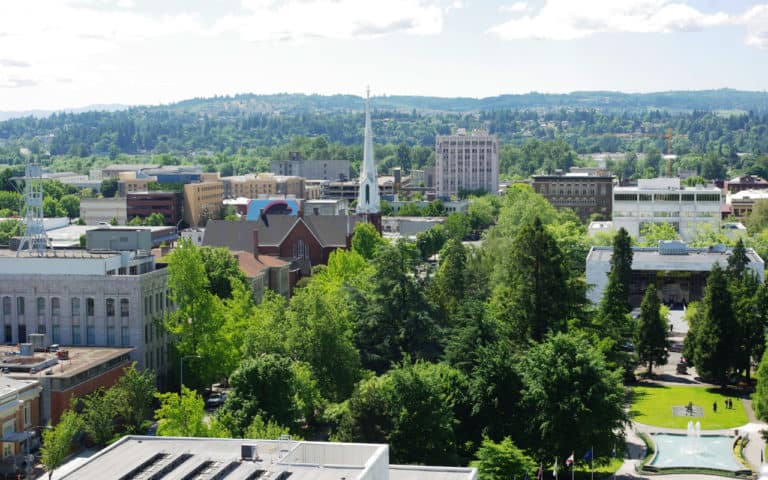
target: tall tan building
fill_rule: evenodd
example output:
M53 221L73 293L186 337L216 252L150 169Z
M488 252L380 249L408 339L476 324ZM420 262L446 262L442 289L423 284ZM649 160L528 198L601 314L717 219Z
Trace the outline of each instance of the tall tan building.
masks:
M489 193L497 194L499 182L499 170L498 139L496 135L490 135L484 131L476 130L467 135L466 129L458 129L454 135L438 135L436 139L436 176L437 194L440 198L458 194L462 190L484 190Z
M184 211L183 220L191 227L204 227L209 219L216 219L220 218L223 205L224 194L223 193L223 183L219 178L217 173L204 173L199 183L190 183L184 185Z

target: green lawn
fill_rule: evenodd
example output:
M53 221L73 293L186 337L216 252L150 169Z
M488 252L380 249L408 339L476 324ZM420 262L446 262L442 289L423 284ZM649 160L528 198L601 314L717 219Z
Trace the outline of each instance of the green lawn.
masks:
M725 409L725 399L729 397L712 388L681 386L677 387L661 386L641 386L632 388L632 403L630 411L630 415L634 421L644 424L662 427L686 429L689 420L699 421L703 430L732 428L744 425L748 420L745 410L739 398L733 397L733 409L729 410ZM672 406L686 406L691 401L694 405L703 407L704 417L675 417L672 413ZM712 408L715 401L717 402L717 413Z

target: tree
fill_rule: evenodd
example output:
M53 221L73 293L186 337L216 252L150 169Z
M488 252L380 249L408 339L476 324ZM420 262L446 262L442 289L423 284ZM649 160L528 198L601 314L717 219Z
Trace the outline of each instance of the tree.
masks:
M118 225L118 221L116 217L112 217L109 222L110 225L112 226L116 226Z
M535 462L516 446L509 437L505 437L501 442L497 443L487 438L483 439L481 446L476 453L477 460L473 461L470 465L478 469L478 479L483 480L507 480L518 477L523 478L535 470L536 466Z
M110 198L114 197L117 193L118 187L118 182L117 178L109 177L110 178L103 179L101 184L100 191L104 198Z
M352 249L358 253L366 259L371 259L374 257L377 248L386 243L373 224L367 223L358 223L355 227L351 243L352 245Z
M755 235L768 228L768 200L757 200L754 204L752 210L747 218L746 222L748 229L748 233L751 235Z
M737 346L730 334L736 331L736 325L732 305L732 299L725 273L716 262L708 277L704 297L702 301L703 313L695 331L694 360L698 373L704 377L725 385L727 381L728 374L736 362L737 352Z
M342 418L335 440L391 444L390 460L395 463L456 464L456 445L454 431L456 420L454 410L461 374L444 364L434 364L423 362L405 362L379 377L373 377L360 383L349 400L348 410Z
M53 198L48 197L44 197L43 202L43 212L45 217L63 217L67 216L67 211L60 205L59 201Z
M625 296L624 302L629 306L629 291L632 275L633 250L631 245L632 239L626 230L622 227L618 231L614 237L613 242L613 253L611 259L611 269L617 271L617 280L619 281Z
M565 268L562 254L554 238L547 232L539 219L535 218L531 224L522 227L518 232L506 257L501 259L496 270L496 285L491 302L494 309L502 320L509 323L510 331L519 341L526 342L530 339L540 342L549 331L562 331L566 325L566 318L570 309L569 302L570 296L567 288L568 274Z
M144 224L147 226L165 226L165 218L162 214L158 212L154 212L144 219Z
M558 333L549 337L542 343L534 346L522 359L519 370L523 385L521 406L525 410L521 415L527 420L524 426L526 430L525 441L521 445L541 458L548 455L564 458L574 450L585 451L593 447L595 451L608 452L623 440L623 431L628 419L623 407L625 395L619 372L608 370L600 352L590 345L586 338L579 335Z
M205 402L202 397L193 390L183 387L181 395L175 392L163 393L157 393L156 398L160 401L160 406L155 412L155 417L158 423L157 436L198 437L226 437L231 435L216 421L206 422Z
M213 294L222 299L227 299L232 297L232 282L238 282L242 285L248 286L248 280L244 273L240 270L238 262L234 255L227 248L207 247L200 247L200 254L211 291Z
M132 226L142 226L144 223L141 217L135 216L129 221L127 225Z
M464 213L454 212L447 216L445 219L444 225L448 238L453 238L460 241L467 237L471 231L471 226L469 216Z
M260 415L256 415L251 423L244 432L244 437L242 438L254 439L277 440L284 435L288 435L291 433L289 428L280 425L271 421L264 421Z
M467 258L467 254L466 249L460 241L452 237L441 251L439 268L432 281L433 299L445 308L450 313L456 310L463 300L465 291L465 273Z
M400 240L394 245L387 245L379 248L373 260L375 272L371 279L372 292L363 294L357 304L355 336L357 346L360 351L364 367L381 373L387 370L392 363L399 362L404 354L409 354L415 359L434 359L440 354L439 329L432 316L432 310L424 295L423 289L417 282L414 272L417 263L418 255L412 244Z
M448 238L445 229L443 225L438 224L426 231L420 232L416 235L416 245L421 255L422 260L427 260L442 249Z
M175 347L178 356L197 355L202 358L195 362L189 362L186 366L190 374L186 381L210 383L215 379L230 372L231 365L227 362L229 346L221 342L219 332L224 322L223 308L219 299L212 291L210 281L206 272L206 264L200 249L184 238L168 257L168 284L171 300L177 305L176 309L166 315L165 326L169 333L176 336Z
M69 194L61 197L59 202L61 206L67 213L67 215L70 219L80 217L80 199L75 195Z
M642 246L657 246L660 240L679 240L680 236L672 224L664 222L647 222L641 226L640 236L644 239L641 243Z
M660 303L655 286L651 283L646 289L642 303L640 317L635 336L635 350L640 361L648 364L648 376L652 375L653 364L660 365L666 364L668 355L666 336L668 329L667 322L660 314Z
M73 440L81 429L82 421L80 417L73 411L67 409L61 416L58 424L52 429L44 430L42 435L43 443L41 450L41 460L48 474L49 480L51 480L55 469L61 466L71 449Z
M241 436L250 424L254 416L259 415L267 421L272 421L278 424L291 427L295 425L297 414L294 398L296 391L296 385L290 359L275 354L263 354L253 358L246 358L232 374L229 380L231 392L221 410L227 428L236 436Z
M768 420L768 355L764 355L759 365L757 373L757 380L755 390L752 396L753 406L756 414L758 418L764 421Z
M83 411L81 415L83 429L92 443L99 447L106 445L114 437L115 431L114 419L115 415L116 397L114 389L102 390L100 389L82 398Z
M745 274L750 264L743 241L740 237L732 251L731 255L728 257L726 271L731 278L735 280L741 280Z
M122 416L127 432L136 432L141 426L142 422L150 417L152 403L156 393L156 376L154 372L148 369L136 370L136 362L133 362L123 373L112 389L114 393L115 412Z

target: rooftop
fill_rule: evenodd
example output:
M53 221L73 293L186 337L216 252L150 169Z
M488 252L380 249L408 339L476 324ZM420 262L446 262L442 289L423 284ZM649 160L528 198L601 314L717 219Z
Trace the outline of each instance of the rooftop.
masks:
M0 368L9 370L12 377L18 380L28 379L49 378L66 378L73 377L97 365L119 360L133 351L133 347L118 348L98 347L60 347L60 352L68 351L67 358L58 358L59 353L43 352L36 352L31 356L19 356L19 348L12 346L0 346ZM0 384L7 377L3 375L0 379Z
M137 479L151 471L155 479L176 480L184 478L203 478L195 476L206 471L208 479L243 480L249 479L269 480L338 480L342 478L350 480L380 478L381 471L375 467L388 460L388 445L312 442L301 442L289 440L258 440L170 437L126 436L62 477L64 479L99 478L107 471L114 478ZM389 466L387 477L392 480L475 480L477 475L475 468L402 466ZM254 455L243 455L243 446L252 446Z
M633 247L633 257L632 270L659 270L659 264L663 263L666 270L710 271L715 262L724 268L731 253L731 249L719 248L723 246L713 246L708 248L695 248L687 247L684 254L667 254L659 253L658 247ZM609 263L613 253L613 248L609 246L592 247L587 257L587 263ZM749 248L746 251L751 264L759 265L762 273L763 260L753 249Z
M750 199L753 200L761 200L768 199L768 191L764 190L744 190L734 193L730 196L731 202L736 201L741 201Z

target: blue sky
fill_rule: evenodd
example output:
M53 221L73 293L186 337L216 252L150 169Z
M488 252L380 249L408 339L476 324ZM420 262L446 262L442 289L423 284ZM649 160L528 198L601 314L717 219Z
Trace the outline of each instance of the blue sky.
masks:
M768 82L768 3L737 0L244 0L3 0L0 4L0 110L56 109L106 103L143 104L166 103L187 98L250 92L350 93L362 95L369 84L373 95L392 94L481 97L509 93L591 90L648 91L726 87L766 91Z

